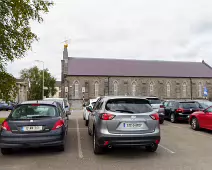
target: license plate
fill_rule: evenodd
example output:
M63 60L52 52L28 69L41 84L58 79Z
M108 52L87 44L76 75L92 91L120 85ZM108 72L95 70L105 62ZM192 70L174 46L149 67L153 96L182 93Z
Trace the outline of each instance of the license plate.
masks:
M129 129L141 129L143 127L143 123L123 123L123 127Z
M22 131L41 131L43 129L42 126L24 126L23 128L22 126Z

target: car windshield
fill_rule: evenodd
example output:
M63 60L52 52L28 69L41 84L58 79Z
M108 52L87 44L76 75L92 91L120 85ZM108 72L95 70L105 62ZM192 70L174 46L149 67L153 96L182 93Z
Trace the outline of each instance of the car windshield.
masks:
M204 102L200 102L201 106L205 109L211 106L212 106L212 102L208 101Z
M91 103L92 105L93 108L96 102L93 102Z
M191 103L187 102L183 102L185 103L181 102L179 106L181 108L187 109L194 108L198 108L198 104L194 102L189 102Z
M146 98L149 100L150 104L161 104L162 102L160 99L156 98Z
M112 99L107 102L106 107L105 105L106 110L114 112L127 113L144 113L154 111L147 100L139 99L131 99L125 98L127 99Z
M56 112L56 107L49 105L41 105L37 104L33 105L34 104L31 104L27 105L21 105L13 110L14 111L10 114L9 118L14 119L28 119L39 118L50 117L54 117L58 115L57 110Z

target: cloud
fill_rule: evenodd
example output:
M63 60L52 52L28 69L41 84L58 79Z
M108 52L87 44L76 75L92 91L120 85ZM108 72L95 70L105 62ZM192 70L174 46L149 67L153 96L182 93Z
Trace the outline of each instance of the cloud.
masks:
M212 61L211 56L212 52L211 48L212 42L212 12L211 8L212 2L209 0L155 0L100 0L72 0L57 0L55 6L50 11L50 13L44 16L45 21L41 24L33 23L32 25L33 31L37 33L41 41L33 43L33 52L29 52L26 58L16 61L8 66L8 71L18 76L20 69L30 66L36 58L44 61L45 65L56 78L60 80L61 63L63 47L61 43L66 38L71 38L69 49L69 56L80 57L95 57L114 58L149 59L195 61L200 61L203 59L207 62L212 65Z

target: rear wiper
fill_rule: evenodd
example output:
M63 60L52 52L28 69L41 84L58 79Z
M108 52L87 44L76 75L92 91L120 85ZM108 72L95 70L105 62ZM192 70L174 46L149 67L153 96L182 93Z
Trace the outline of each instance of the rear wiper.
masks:
M116 111L122 112L125 113L123 112L130 113L135 113L133 111L125 110L113 110Z

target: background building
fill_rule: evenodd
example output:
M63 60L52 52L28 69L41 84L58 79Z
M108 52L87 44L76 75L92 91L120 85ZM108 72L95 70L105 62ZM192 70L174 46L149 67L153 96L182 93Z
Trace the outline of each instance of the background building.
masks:
M61 93L62 97L68 98L73 107L80 107L82 103L83 97L85 100L103 95L119 95L148 96L157 96L163 99L173 99L177 98L190 99L203 99L203 90L206 86L210 96L212 92L212 68L206 63L204 61L200 62L184 62L162 61L133 60L113 59L82 58L68 57L67 46L64 46L62 65L62 70Z
M60 98L61 96L61 81L56 81L55 87L57 91L55 95L53 96L50 97L56 98Z

